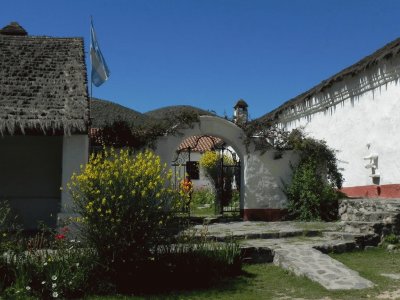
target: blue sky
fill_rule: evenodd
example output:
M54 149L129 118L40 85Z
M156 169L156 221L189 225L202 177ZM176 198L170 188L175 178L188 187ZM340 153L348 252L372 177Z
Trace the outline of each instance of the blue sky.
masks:
M111 79L98 88L93 87L93 96L110 100L142 112L170 105L185 104L216 111L220 115L232 115L232 107L239 98L245 99L249 105L250 117L256 118L303 92L400 36L400 0L279 0L275 1L265 0L95 0L20 0L1 2L0 28L12 21L18 21L30 34L67 37L72 36L84 36L88 69L89 33L90 16L93 16L97 36L104 56L111 71Z

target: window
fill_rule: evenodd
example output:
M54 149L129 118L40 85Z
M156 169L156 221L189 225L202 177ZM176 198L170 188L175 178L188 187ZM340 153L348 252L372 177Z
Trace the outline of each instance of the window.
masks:
M189 175L192 180L200 179L199 164L199 162L197 161L190 161L186 162L186 171L188 175Z

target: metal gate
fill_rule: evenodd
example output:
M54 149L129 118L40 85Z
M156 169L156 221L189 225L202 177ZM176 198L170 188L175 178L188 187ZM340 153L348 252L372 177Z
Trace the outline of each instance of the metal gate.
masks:
M224 213L240 213L240 202L241 164L235 152L233 151L217 138L210 136L198 136L193 144L183 148L178 149L174 158L171 164L173 172L173 184L175 189L177 190L181 189L182 180L188 175L191 180L198 179L199 169L199 165L197 161L192 161L191 155L198 145L202 138L209 138L212 142L212 150L217 151L220 157L217 168L218 172L216 181L214 185L216 195L215 208L215 213L223 215ZM182 212L190 213L190 208L185 205L182 208ZM225 158L230 157L229 161Z
M241 164L235 152L233 151L224 143L220 145L214 150L219 151L219 155L220 159L218 167L218 178L216 186L217 201L218 205L216 205L216 213L223 215L223 214L227 212L234 213L240 213L240 194L241 172Z

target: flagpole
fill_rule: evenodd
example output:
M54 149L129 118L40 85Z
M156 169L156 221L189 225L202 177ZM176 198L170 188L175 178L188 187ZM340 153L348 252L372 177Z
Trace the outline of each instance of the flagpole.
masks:
M91 128L92 124L91 113L92 93L92 87L91 72L88 79L90 80L89 102L89 116L88 135L88 144L89 148L88 157L88 161L91 154L92 147L91 142ZM92 65L90 53L91 41L91 24L90 26L90 30L89 34L90 38L89 49L89 53L90 67L91 65L90 71L92 67ZM90 16L91 18L93 17L91 16Z
M93 19L92 15L90 15L90 19L91 23L90 28L90 37L89 54L89 59L90 57L90 53L91 49L90 48L92 44L92 34L91 30L92 30ZM91 73L90 75L90 101L93 96L93 82L91 78ZM91 68L91 69L93 68L91 59L90 58Z

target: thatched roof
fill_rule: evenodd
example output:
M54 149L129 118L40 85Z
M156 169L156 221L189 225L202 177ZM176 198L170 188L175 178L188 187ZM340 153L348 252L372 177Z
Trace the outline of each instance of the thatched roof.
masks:
M214 115L214 114L208 111L206 111L202 109L187 105L178 105L174 106L169 106L150 111L145 113L145 115L156 119L160 119L171 118L172 116L176 116L181 114L184 113L193 113L199 115Z
M48 134L54 133L63 134L86 132L89 121L89 103L87 89L86 67L84 57L84 44L82 38L57 38L41 36L29 36L21 34L21 27L17 24L13 23L0 30L0 134L6 134L40 132ZM16 34L12 35L13 29Z
M16 22L11 22L11 23L0 30L0 34L5 35L21 36L25 36L28 34L24 28Z
M257 121L270 122L277 121L280 114L287 109L303 103L310 99L317 94L323 92L337 82L356 76L360 73L376 65L382 61L388 60L395 56L399 55L400 51L400 37L376 51L372 54L362 59L356 63L323 81L309 90L286 102L274 110L257 119Z
M123 121L130 125L134 126L138 126L145 127L155 122L152 118L146 115L134 110L112 102L105 100L95 98L91 98L91 119L93 128L103 128L104 126L113 124L116 121Z

